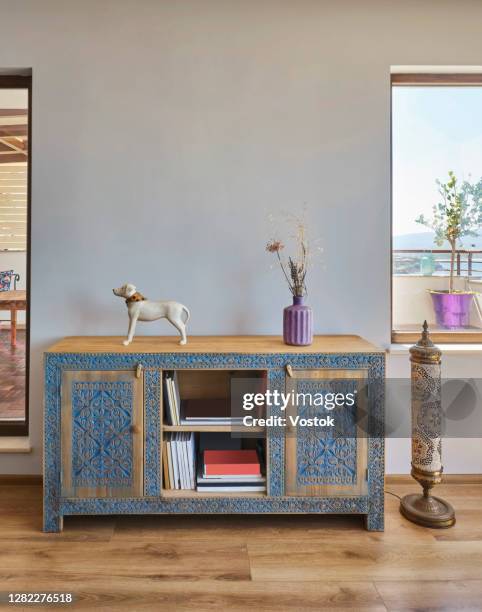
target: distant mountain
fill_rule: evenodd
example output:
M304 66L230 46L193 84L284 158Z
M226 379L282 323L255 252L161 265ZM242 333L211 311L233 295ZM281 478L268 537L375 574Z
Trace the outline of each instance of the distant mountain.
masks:
M401 235L393 237L393 249L449 249L450 247L447 242L441 246L437 246L434 241L434 232L424 232L422 233L414 233ZM458 248L482 250L482 236L475 237L466 237L460 241L461 243Z

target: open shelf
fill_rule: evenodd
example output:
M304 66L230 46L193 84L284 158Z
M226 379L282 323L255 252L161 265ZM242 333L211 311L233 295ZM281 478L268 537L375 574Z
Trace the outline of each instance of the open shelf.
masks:
M231 416L232 404L239 407L242 393L264 391L267 385L267 370L245 370L221 369L219 370L180 370L163 373L163 384L162 405L161 440L163 461L162 474L163 487L161 495L164 499L203 498L262 498L267 496L265 481L263 491L199 491L195 489L170 489L171 468L178 473L177 482L183 477L186 485L186 465L192 465L190 452L194 447L194 471L196 480L198 463L201 459L201 452L206 449L217 450L257 449L266 475L266 443L267 431L265 427L246 427L239 423L223 424L210 423L205 421L218 416L225 421ZM172 425L167 423L186 417L187 402L191 402L195 417L203 420L202 424L195 423ZM168 374L177 391L177 401L173 387L169 392L164 384ZM174 419L172 408L173 404L177 406L175 410L178 416ZM259 416L265 415L265 408L261 407ZM173 441L177 450L171 450ZM192 478L192 472L190 468L188 478ZM179 476L179 470L183 471L184 476ZM237 417L245 415L238 412ZM233 380L236 380L233 392Z
M199 492L196 490L184 489L162 489L161 496L165 498L195 498L218 497L256 497L254 498L266 497L266 491L262 492L222 492L218 493L214 492Z
M163 425L163 430L166 432L180 432L184 431L201 432L231 432L239 434L246 432L246 434L257 433L264 433L267 429L264 427L246 427L239 425L178 425L180 426Z

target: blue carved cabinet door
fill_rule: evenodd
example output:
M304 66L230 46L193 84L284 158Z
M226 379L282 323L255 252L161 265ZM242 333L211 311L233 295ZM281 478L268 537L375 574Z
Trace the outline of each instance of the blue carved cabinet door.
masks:
M137 497L142 495L143 483L143 376L137 377L135 371L65 371L62 376L61 397L61 493L63 497Z
M368 449L366 430L367 417L366 386L367 370L328 369L296 370L288 368L286 379L286 392L291 394L292 401L286 410L287 425L285 429L285 490L287 495L302 496L341 496L366 495L368 491L367 475Z

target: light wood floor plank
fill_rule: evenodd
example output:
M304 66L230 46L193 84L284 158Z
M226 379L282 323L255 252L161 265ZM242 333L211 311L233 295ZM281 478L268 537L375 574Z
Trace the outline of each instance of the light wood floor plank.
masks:
M460 541L458 542L482 541L482 503L481 508L477 510L456 510L456 516L457 522L451 529L437 530L434 534L434 538L438 541Z
M471 581L397 581L377 582L376 586L379 593L382 597L389 611L425 610L455 612L461 610L479 612L482 608L482 580L473 580Z
M77 595L77 604L68 609L92 609L95 605L104 610L156 610L160 609L181 611L218 610L244 612L250 609L268 611L291 610L324 610L374 612L386 612L386 608L373 584L344 582L340 583L261 583L223 580L205 580L188 582L163 580L140 577L109 577L92 574L88 579L83 575L73 575L68 578L69 589ZM65 576L46 575L40 576L36 574L32 578L30 589L42 591L65 589ZM0 582L11 590L22 588L19 578L0 574Z
M456 510L473 510L480 509L482 505L482 486L475 484L465 484L457 485L443 484L435 487L432 491L433 495L441 497L453 505ZM385 487L387 491L393 492L401 496L412 493L422 493L422 488L414 480L413 485L399 485L392 484ZM387 502L392 499L392 495L386 495Z
M13 546L4 546L0 548L0 572L12 571L22 573L25 578L49 571L59 574L64 574L68 583L69 575L73 574L113 576L150 576L158 579L185 580L211 579L218 580L250 580L250 570L246 547L218 541L210 542L159 543L147 542L126 546L120 543L88 542L63 540L59 538L56 542L49 539L44 543L20 541Z
M103 516L97 517L68 517L68 528L61 533L42 533L42 517L40 513L35 514L20 514L16 515L2 514L0 521L0 547L8 542L16 541L41 542L45 543L49 541L100 541L109 542L112 538L114 532L115 518Z
M319 580L323 581L340 580L340 575L346 580L356 581L363 580L371 581L382 580L418 580L422 574L425 580L457 580L482 579L482 542L434 542L430 547L425 543L407 543L402 539L396 544L391 540L388 546L382 542L374 542L370 544L360 544L355 538L350 545L340 545L335 542L328 549L316 543L295 543L278 541L275 548L272 541L261 540L248 545L252 579L258 581L306 581Z

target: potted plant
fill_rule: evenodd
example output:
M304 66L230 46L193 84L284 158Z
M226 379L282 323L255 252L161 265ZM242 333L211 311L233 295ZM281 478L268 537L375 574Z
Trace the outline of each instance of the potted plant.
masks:
M302 346L310 345L313 341L313 313L311 308L303 302L307 292L305 280L310 260L313 254L311 251L309 242L307 238L304 220L292 216L288 221L295 223L294 239L296 255L290 255L285 259L282 253L286 247L280 239L271 239L265 247L268 252L276 255L282 271L293 297L293 304L285 308L283 312L283 334L284 342L289 345Z
M470 310L474 292L470 291L460 291L454 289L454 271L457 243L462 238L466 236L478 236L478 230L482 222L482 180L478 184L472 185L465 181L460 189L454 172L449 171L449 180L445 183L437 181L442 201L433 206L433 216L429 220L421 214L415 221L435 231L435 243L441 247L446 240L449 244L451 250L450 263L449 290L429 290L431 295L436 317L437 324L448 329L455 329L469 325Z

